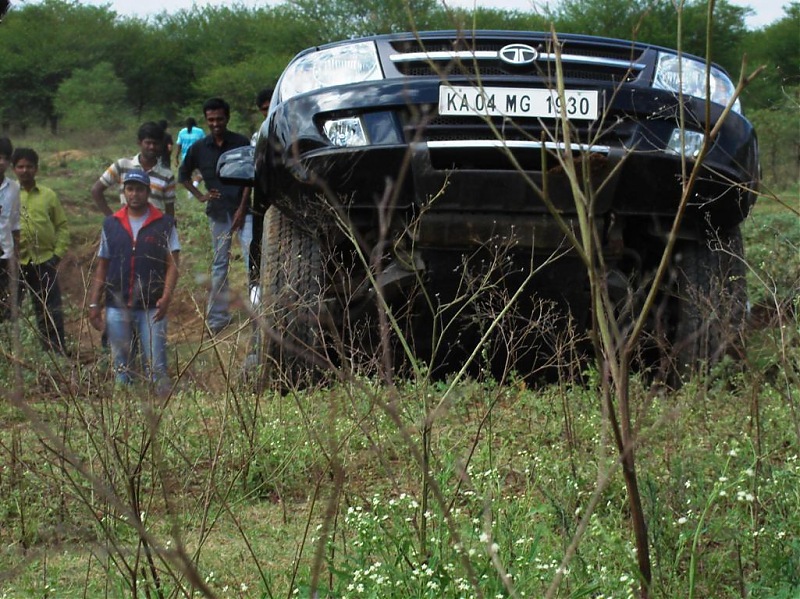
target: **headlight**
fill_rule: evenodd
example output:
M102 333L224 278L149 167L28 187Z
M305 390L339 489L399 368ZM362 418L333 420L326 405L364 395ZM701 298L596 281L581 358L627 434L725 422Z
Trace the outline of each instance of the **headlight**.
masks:
M359 42L330 48L304 55L289 65L283 75L280 86L280 99L285 100L299 94L332 86L365 81L378 80L383 78L374 42Z
M653 87L678 93L678 92L703 99L710 95L711 101L726 106L734 94L735 88L732 82L722 71L715 67L710 67L710 90L708 95L706 89L706 65L699 61L687 58L680 59L675 54L659 53L657 66L653 83ZM740 103L738 97L731 108L736 112L741 113Z

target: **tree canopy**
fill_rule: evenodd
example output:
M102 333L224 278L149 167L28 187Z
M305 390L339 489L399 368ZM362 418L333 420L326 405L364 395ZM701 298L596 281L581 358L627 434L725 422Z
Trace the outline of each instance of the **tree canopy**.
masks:
M291 56L309 46L348 37L405 30L470 28L548 30L552 22L557 31L595 34L644 41L706 55L707 0L565 0L542 13L481 8L475 10L455 9L438 0L297 0L256 10L237 6L196 8L146 19L123 17L108 7L87 6L71 0L47 0L14 8L0 26L0 118L4 129L49 126L55 131L61 119L65 125L82 121L68 118L71 104L84 112L95 106L111 109L102 98L114 97L114 109L133 119L162 118L175 119L197 113L204 98L218 94L228 99L238 119L249 123L255 116L253 97L260 88L274 84ZM746 93L745 105L757 109L782 104L783 88L800 83L800 49L796 33L800 28L800 1L789 2L784 18L758 31L748 31L744 23L749 10L718 0L712 18L711 57L737 78L744 54L748 54L750 67L766 63L766 75ZM102 81L89 85L87 77L102 76ZM116 119L100 118L97 123L115 123Z

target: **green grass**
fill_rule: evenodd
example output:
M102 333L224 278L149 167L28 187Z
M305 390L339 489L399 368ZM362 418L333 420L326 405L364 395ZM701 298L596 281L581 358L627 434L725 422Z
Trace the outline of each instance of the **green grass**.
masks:
M747 261L749 266L748 276L748 289L751 302L756 305L774 308L776 304L794 301L800 293L800 204L798 200L800 193L796 190L782 194L784 204L771 198L763 198L756 204L751 218L746 221L743 227Z
M330 598L544 597L560 574L554 597L634 598L639 585L626 490L600 400L598 373L588 370L582 386L565 381L530 387L521 382L462 381L451 390L446 381L405 381L392 388L365 378L302 392L252 394L240 377L240 359L247 346L248 329L213 343L201 335L193 301L202 304L208 260L208 234L201 206L184 200L177 207L183 251L182 306L171 322L176 390L166 401L151 397L145 388L114 389L107 358L87 332L79 297L71 294L68 309L70 335L79 359L65 359L43 354L33 335L29 307L17 336L7 323L0 329L2 398L0 412L0 597L275 597L309 596L311 588ZM724 362L675 393L633 378L632 391L638 474L649 531L653 569L652 597L793 598L800 596L800 430L798 411L800 324L796 313L779 301L780 327L771 321L751 333L744 363ZM775 286L762 297L796 298L797 219L783 209L761 201L745 229L753 298L769 279ZM59 190L74 224L75 280L86 276L101 218L92 210L88 190L107 162L136 148L114 140L73 161L42 169L40 181ZM52 153L75 146L75 140L14 140ZM573 558L561 565L578 532L584 531ZM245 278L235 263L236 286Z
M321 597L464 597L508 595L500 571L506 571L518 596L543 597L602 477L610 476L558 596L628 597L635 587L636 571L626 513L625 488L613 462L594 393L590 389L553 387L531 390L465 382L458 400L430 424L430 470L443 502L426 490L411 452L422 450L421 424L437 391L406 388L398 395L401 430L382 408L378 388L340 387L307 395L270 396L257 399L182 392L157 409L133 394L32 404L53 437L37 438L12 410L3 415L2 530L3 562L20 570L2 585L8 596L36 596L46 583L58 597L101 596L102 583L86 572L108 573L112 588L125 589L127 577L98 558L117 543L129 557L137 552L138 536L130 521L130 477L140 456L145 457L136 480L147 533L166 561L180 538L202 575L221 596L286 596L309 587L323 522L329 526L319 567ZM651 398L642 386L634 394L648 408L638 422L641 432L639 459L655 567L654 597L737 597L743 588L753 597L793 596L800 587L797 541L800 530L800 466L790 405L781 389L745 372L728 387L703 391L692 385L671 397ZM164 590L169 596L187 582L161 564ZM80 459L80 469L64 463L52 448L56 439L66 439L71 457ZM565 436L565 404L569 411L571 437Z

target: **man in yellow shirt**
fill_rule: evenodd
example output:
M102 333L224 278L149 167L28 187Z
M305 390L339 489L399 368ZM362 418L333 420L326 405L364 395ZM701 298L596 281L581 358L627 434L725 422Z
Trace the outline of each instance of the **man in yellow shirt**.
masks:
M60 353L64 352L65 344L62 300L58 277L58 264L69 246L69 234L65 212L57 196L51 189L37 185L35 178L38 172L39 157L35 151L29 148L17 148L12 154L12 164L20 186L20 196L21 210L20 257L22 292L30 291L43 345L47 348Z

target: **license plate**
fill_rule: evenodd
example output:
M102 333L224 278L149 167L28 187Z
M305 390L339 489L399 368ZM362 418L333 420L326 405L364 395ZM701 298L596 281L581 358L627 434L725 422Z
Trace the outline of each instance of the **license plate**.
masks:
M441 85L439 96L439 114L445 115L502 116L514 117L559 118L563 112L568 119L596 120L598 115L598 92L594 90L565 90L563 106L556 90L544 89L532 89L497 87L478 88L469 86L453 86Z

